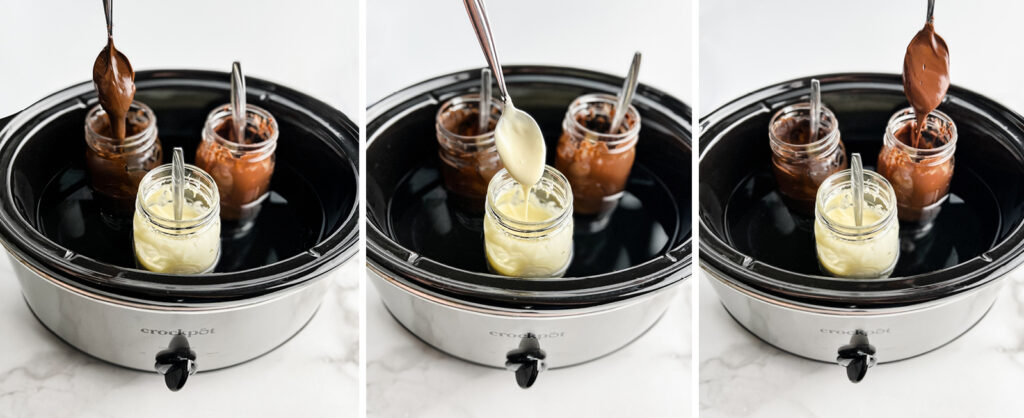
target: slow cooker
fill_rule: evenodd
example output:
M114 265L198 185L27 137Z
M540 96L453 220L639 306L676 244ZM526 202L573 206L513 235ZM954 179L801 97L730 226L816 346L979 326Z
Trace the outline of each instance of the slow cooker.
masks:
M354 254L358 237L357 198L358 130L349 119L326 104L288 88L250 77L248 81L248 101L270 111L277 119L281 131L271 191L250 233L222 238L222 256L213 273L197 275L157 274L135 268L129 224L104 212L85 179L83 127L86 111L98 102L91 81L64 89L3 120L0 132L0 237L9 255L29 308L44 326L67 343L92 356L120 366L163 374L168 388L178 391L194 371L219 369L251 360L286 342L313 317L329 284L328 275ZM164 150L183 146L187 161L193 161L205 119L211 109L229 101L229 74L187 70L138 71L136 99L154 109Z
M716 110L701 121L699 202L700 264L726 309L740 325L773 346L806 358L843 365L851 382L861 381L871 365L910 358L934 350L962 335L982 318L994 302L1003 278L1021 263L1024 244L1024 190L1018 186L1024 174L1024 118L974 92L953 85L939 108L954 120L959 133L950 197L927 234L913 231L901 235L901 258L888 279L862 280L826 277L818 269L813 236L813 220L792 214L782 202L770 170L770 153L767 129L771 115L784 106L807 100L811 77L781 83L753 92ZM822 99L835 113L848 153L860 152L867 168L874 168L889 117L907 105L900 76L883 74L837 74L812 77L821 81Z
M434 124L438 107L449 98L478 89L478 69L437 77L393 94L368 110L367 177L367 263L370 277L391 315L413 334L439 350L473 363L512 370L520 387L531 387L541 370L578 364L609 354L639 337L657 321L673 298L680 283L690 275L691 249L690 192L690 110L683 103L651 87L640 85L633 103L643 120L636 158L622 201L605 229L593 234L576 227L573 262L563 278L523 279L488 274L483 246L482 215L468 214L450 202L440 180ZM517 106L536 118L548 143L549 163L553 158L565 111L573 99L585 93L617 93L623 79L580 69L536 66L505 66L506 81Z

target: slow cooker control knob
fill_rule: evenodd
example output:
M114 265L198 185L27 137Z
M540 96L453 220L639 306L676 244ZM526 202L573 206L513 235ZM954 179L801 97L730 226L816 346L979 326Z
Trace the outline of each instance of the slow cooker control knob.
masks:
M539 373L546 369L546 352L540 348L538 339L532 334L529 333L521 340L518 348L507 353L506 369L515 372L517 384L524 389L530 388L535 382Z
M876 352L875 347L869 344L867 334L863 331L857 330L851 338L850 343L839 348L838 353L837 362L846 369L849 380L854 383L860 382L865 376L868 368L873 367L877 361L874 355Z
M157 372L164 376L166 387L172 391L178 391L184 386L189 376L193 375L197 371L196 358L196 353L190 349L186 338L179 334L173 338L168 348L158 353L156 357L155 368Z

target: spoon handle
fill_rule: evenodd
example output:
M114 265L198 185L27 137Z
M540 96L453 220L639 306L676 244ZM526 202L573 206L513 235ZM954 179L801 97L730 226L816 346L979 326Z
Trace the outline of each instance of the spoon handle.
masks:
M108 37L112 37L112 0L103 0L103 4L106 22L106 25Z
M638 84L638 77L641 60L641 54L638 50L634 54L629 71L624 83L623 88L620 92L618 98L609 132L611 134L615 134L618 130L627 113Z
M481 70L481 87L479 107L479 133L482 134L488 131L490 122L491 108L492 84L492 75L490 70L486 68Z
M926 23L930 23L933 22L933 15L935 3L935 0L928 0L927 12L926 19Z
M853 203L855 226L862 226L863 215L864 195L864 175L862 161L861 157L859 153L853 153L851 161L851 181L853 193Z
M494 44L485 8L482 0L464 0L464 4L488 64L493 72L499 88L503 101L508 99L508 94L503 75Z
M183 207L184 201L184 195L185 169L184 164L183 151L181 147L175 147L173 150L172 165L172 181L173 205L174 219L179 222L182 218Z
M231 81L231 104L232 119L235 136L235 141L239 143L245 143L246 113L247 106L246 99L246 89L244 76L243 76L240 62L236 61L232 64Z
M808 142L811 143L817 141L820 127L821 102L820 81L816 79L812 79L811 82L810 105L810 129Z

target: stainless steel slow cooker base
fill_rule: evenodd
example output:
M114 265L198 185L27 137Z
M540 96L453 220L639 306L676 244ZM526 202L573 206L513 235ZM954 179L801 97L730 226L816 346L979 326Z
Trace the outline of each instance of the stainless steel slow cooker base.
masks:
M242 363L271 351L295 335L312 317L318 308L329 283L326 275L295 288L258 300L207 308L159 308L134 304L68 286L26 268L25 264L12 257L12 264L28 306L43 325L67 343L92 356L114 364L142 371L155 371L158 354L172 346L172 339L180 335L186 339L189 347L195 354L195 362L200 370L214 370Z
M729 314L743 327L767 343L785 351L810 359L833 363L837 362L840 348L850 344L851 338L859 331L866 335L868 341L876 350L875 357L879 363L897 361L917 356L934 350L961 336L979 322L994 303L1003 282L996 281L974 291L930 303L889 309L865 310L818 307L767 295L754 289L718 278L715 273L705 270L711 284Z
M567 367L591 361L621 349L650 329L665 312L670 302L677 293L678 285L667 287L656 292L620 302L591 308L533 312L506 310L453 300L445 296L387 278L371 268L367 273L388 310L405 328L425 342L441 351L467 361L491 367L506 368L510 352L517 350L523 340L532 336L536 339L540 349L546 353L545 363L547 368Z

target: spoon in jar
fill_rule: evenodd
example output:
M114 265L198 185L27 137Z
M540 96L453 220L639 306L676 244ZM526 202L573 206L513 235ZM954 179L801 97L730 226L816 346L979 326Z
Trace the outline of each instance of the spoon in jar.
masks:
M184 201L185 175L185 168L184 164L183 151L181 147L175 147L173 151L171 172L172 178L173 208L175 221L181 221Z
M529 191L532 186L538 183L544 172L546 151L543 135L537 123L529 114L515 108L506 88L503 73L496 52L486 12L482 0L464 0L464 4L485 57L495 77L505 105L504 110L495 128L495 143L500 159L511 176L524 188L524 199L528 200Z
M641 53L637 50L634 54L629 71L624 83L623 87L618 96L613 118L609 130L609 134L616 134L627 113L638 84L638 76L641 60Z
M235 142L242 144L246 143L245 137L246 123L246 108L247 110L245 80L241 68L240 62L236 61L232 63L231 80L231 99L230 103L232 118L234 138Z
M820 82L816 79L812 79L811 82L810 105L810 131L808 139L808 143L814 143L818 138L818 134L820 127L821 101Z
M481 70L481 81L479 109L479 126L478 135L482 135L488 131L490 118L490 101L492 94L492 77L490 69L486 68Z
M857 227L861 227L863 220L864 190L864 172L861 157L859 153L853 153L851 160L851 182L853 194L853 198L854 220Z

